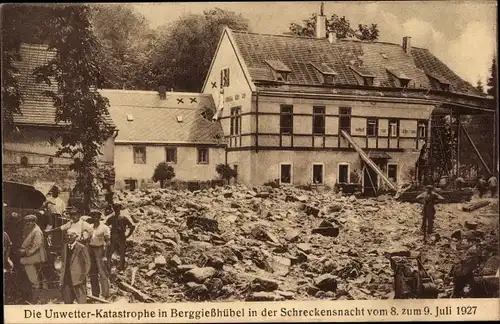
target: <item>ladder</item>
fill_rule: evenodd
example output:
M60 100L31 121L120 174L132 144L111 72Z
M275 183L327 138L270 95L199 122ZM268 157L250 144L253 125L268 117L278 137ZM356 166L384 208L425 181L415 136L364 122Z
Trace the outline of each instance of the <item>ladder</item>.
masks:
M340 130L341 134L354 148L360 155L363 161L377 173L380 177L392 190L397 191L397 187L383 172L368 156L355 142L349 134L344 130Z

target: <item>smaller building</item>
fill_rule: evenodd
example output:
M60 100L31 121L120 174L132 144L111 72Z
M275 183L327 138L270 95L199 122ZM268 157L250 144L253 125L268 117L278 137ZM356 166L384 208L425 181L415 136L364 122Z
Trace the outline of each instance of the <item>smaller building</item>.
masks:
M176 175L173 180L182 181L203 181L219 179L215 169L217 164L225 163L225 146L222 130L220 123L212 121L215 110L213 97L209 94L167 92L163 86L159 91L113 90L101 90L101 94L109 99L111 116L119 131L115 141L114 159L115 163L116 188L132 190L153 185L152 177L156 166L164 161L173 167Z

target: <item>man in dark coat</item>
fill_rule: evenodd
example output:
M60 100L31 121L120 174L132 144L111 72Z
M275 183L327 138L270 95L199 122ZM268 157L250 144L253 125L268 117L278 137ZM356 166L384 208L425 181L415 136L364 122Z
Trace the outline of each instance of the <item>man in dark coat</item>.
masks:
M426 240L427 234L431 234L433 231L434 220L436 211L434 206L439 202L445 199L434 191L434 187L432 185L428 185L425 192L417 196L415 200L422 202L423 206L422 211L422 229L424 237L424 241Z

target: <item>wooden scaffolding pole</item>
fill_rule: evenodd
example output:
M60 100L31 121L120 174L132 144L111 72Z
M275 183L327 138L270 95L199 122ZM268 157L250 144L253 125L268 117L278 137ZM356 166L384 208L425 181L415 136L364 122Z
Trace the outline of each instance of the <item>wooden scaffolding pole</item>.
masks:
M490 169L483 158L473 141L466 129L461 122L460 124L461 128L466 136L466 137L473 148L476 154L479 158L484 167L488 173L491 173Z

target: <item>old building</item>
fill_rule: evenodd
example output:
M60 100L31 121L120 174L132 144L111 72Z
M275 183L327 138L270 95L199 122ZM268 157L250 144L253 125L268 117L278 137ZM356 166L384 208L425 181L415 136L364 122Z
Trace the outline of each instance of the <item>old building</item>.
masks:
M405 181L416 177L417 163L423 147L430 144L431 115L438 113L459 115L491 111L488 100L472 86L458 76L426 49L411 46L411 37L404 37L402 45L380 42L368 42L336 39L319 32L316 38L236 32L226 28L221 37L202 91L213 96L219 107L217 115L221 123L227 143L227 163L238 167L240 182L255 185L277 180L282 184L315 184L332 186L337 183L361 182L366 194L375 193L384 183L393 188ZM325 30L325 17L319 15L317 30Z
M215 170L216 165L225 162L225 146L220 124L211 120L215 111L213 99L210 94L167 92L164 86L158 91L111 90L101 90L101 94L109 99L110 105L110 113L119 130L115 142L115 163L116 187L132 189L151 185L155 167L161 162L166 162L173 167L175 174L174 180L184 181L197 180L202 181L218 179L218 175Z
M51 99L44 95L43 92L52 89L46 83L37 83L33 73L36 68L44 64L54 57L54 52L47 50L47 46L42 45L22 44L20 50L21 60L15 62L22 100L20 107L21 114L14 115L15 130L3 138L3 150L2 159L4 175L4 179L33 183L37 181L52 181L58 183L65 190L69 190L74 183L75 175L70 172L68 167L73 161L67 156L56 157L55 154L61 144L64 125L55 123L55 108ZM113 164L114 152L113 137L110 137L101 150L102 154L100 158L102 162ZM51 87L57 87L54 83Z

